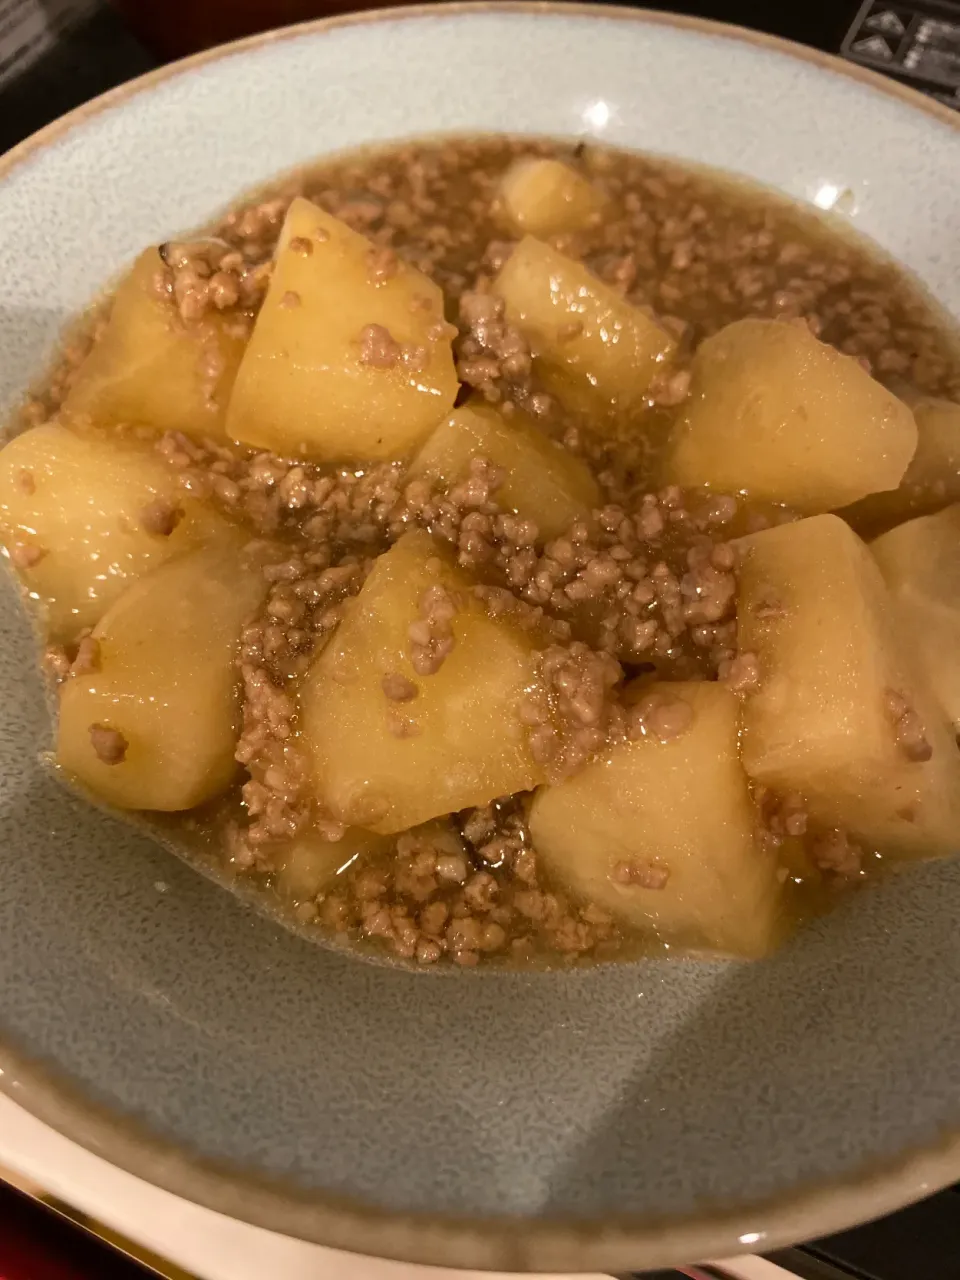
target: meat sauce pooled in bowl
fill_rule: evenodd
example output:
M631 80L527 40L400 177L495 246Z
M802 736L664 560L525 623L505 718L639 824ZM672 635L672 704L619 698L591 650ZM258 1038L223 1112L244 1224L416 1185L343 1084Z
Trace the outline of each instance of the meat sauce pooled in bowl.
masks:
M58 691L57 763L65 779L107 805L144 816L175 849L219 871L319 938L368 945L415 965L543 964L616 958L650 948L762 957L803 917L883 866L952 854L960 821L960 666L954 658L960 638L960 363L955 336L911 281L835 221L709 172L593 146L487 138L420 142L328 161L237 207L206 235L146 248L111 298L78 331L0 454L0 534L47 641L43 661Z

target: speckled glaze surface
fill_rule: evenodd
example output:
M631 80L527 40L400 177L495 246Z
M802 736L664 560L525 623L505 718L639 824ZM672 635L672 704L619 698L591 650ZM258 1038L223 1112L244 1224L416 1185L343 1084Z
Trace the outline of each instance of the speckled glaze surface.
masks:
M30 630L7 581L0 605L0 1083L30 1109L118 1163L192 1198L274 1228L359 1251L492 1269L625 1270L786 1241L880 1213L960 1175L959 861L926 867L859 896L760 965L651 962L562 975L412 974L363 964L290 935L135 832L64 793L37 763L50 731ZM947 308L960 316L960 129L944 110L816 56L720 27L621 11L529 6L408 11L316 25L236 47L151 77L57 126L0 164L0 406L5 411L40 370L61 326L144 244L203 221L241 190L325 151L443 129L586 135L725 167L809 200L827 183L853 192L856 224L912 268Z

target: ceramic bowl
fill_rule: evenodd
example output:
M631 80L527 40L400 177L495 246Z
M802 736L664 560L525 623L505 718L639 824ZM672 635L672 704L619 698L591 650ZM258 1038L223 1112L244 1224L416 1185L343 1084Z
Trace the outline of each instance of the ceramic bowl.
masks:
M128 827L66 794L37 765L50 731L31 633L8 582L0 599L0 1025L2 1085L25 1107L114 1162L182 1195L270 1228L352 1250L434 1263L513 1270L636 1269L784 1243L880 1214L960 1176L960 861L928 865L856 897L763 964L647 962L560 974L417 974L369 965L295 937ZM910 267L947 309L960 316L960 130L956 117L905 90L811 52L722 26L615 9L483 4L388 12L319 23L231 46L148 76L78 111L15 150L0 166L0 407L8 408L41 369L60 329L141 246L203 222L241 191L327 151L443 130L583 135L722 167L823 205L841 191L857 226Z

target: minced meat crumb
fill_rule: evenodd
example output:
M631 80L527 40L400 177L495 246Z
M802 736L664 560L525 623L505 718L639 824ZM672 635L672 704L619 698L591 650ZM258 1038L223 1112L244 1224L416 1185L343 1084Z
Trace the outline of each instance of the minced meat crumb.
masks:
M525 958L544 946L570 958L593 951L599 946L615 947L620 937L610 916L596 907L579 905L541 885L526 823L524 797L516 797L462 813L458 824L442 820L398 837L393 854L371 865L352 867L316 901L318 919L332 929L378 940L399 957L430 966L446 956L461 967L473 967L483 958Z
M617 697L623 677L622 666L608 654L593 650L580 640L566 645L551 645L542 651L539 663L540 691L526 699L519 709L521 721L530 727L530 746L535 759L545 767L551 781L558 781L579 769L606 743L623 736L623 712Z
M158 499L153 501L143 508L140 514L140 523L147 532L159 536L166 537L173 533L183 517L184 513L182 508L171 503Z
M669 868L655 862L620 862L615 865L610 877L615 883L652 890L661 890L665 888L670 878Z
M269 263L251 263L220 240L209 239L190 243L168 242L160 248L161 265L156 277L156 288L158 296L171 299L183 324L196 326L210 314L236 311L238 316L261 303L271 271Z
M862 871L863 851L844 831L832 830L811 841L811 855L816 865L822 870L844 879L855 878Z
M98 758L106 765L115 765L123 762L126 756L128 743L124 735L114 728L94 722L89 728L89 735L93 749Z
M33 568L43 560L47 553L45 549L35 544L17 541L13 543L8 552L11 562L17 569L26 570Z
M668 743L682 736L693 725L694 715L693 709L684 698L672 695L659 688L643 695L629 710L629 731L632 738L655 738L662 743Z
M409 638L411 643L410 662L417 674L423 676L436 674L455 645L452 621L458 610L457 604L450 592L440 584L433 584L425 590L421 597L419 606L420 618L409 626Z
M79 675L92 674L100 669L101 655L99 641L90 634L80 639L75 656L70 666L69 671L71 675Z
M465 331L458 348L457 373L462 382L478 391L487 401L496 402L506 398L505 384L515 397L521 389L528 391L532 361L529 345L519 330L504 320L504 301L488 292L464 292L460 299L460 315Z
M888 716L893 724L897 746L906 758L912 762L925 762L932 758L933 752L932 746L926 736L921 718L916 711L899 692L891 689L886 693L886 708Z
M330 824L330 816L320 813L305 794L308 771L294 731L296 706L287 689L290 679L304 673L317 645L337 627L343 599L359 590L369 569L369 562L345 555L337 566L330 565L330 548L314 548L265 565L264 574L270 584L262 613L243 629L238 661L243 689L241 733L235 755L251 776L241 789L248 823L244 837L253 848L295 835L308 822Z
M393 338L387 328L379 324L369 324L359 334L360 356L360 363L377 368L393 368L401 358L402 348Z
M800 837L807 834L809 819L805 802L798 793L790 793L779 795L766 787L758 785L754 787L754 797L762 825L770 843L775 846L781 844L785 837Z
M749 652L742 652L732 658L723 660L719 665L718 672L720 678L732 692L739 694L748 694L754 692L760 685L760 669L756 654Z
M406 677L399 673L390 673L382 678L381 685L385 695L390 701L403 702L411 700L417 697L419 691L417 685Z
M399 258L393 249L385 246L377 246L369 254L368 261L371 280L377 284L382 284L396 275L400 266Z

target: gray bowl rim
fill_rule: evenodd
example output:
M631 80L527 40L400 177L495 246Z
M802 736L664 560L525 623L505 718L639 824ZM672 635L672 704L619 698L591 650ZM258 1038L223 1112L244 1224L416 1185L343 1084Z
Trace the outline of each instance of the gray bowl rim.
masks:
M665 1267L698 1259L728 1257L761 1246L764 1251L834 1232L893 1211L946 1187L960 1177L960 1131L943 1134L936 1144L908 1151L894 1162L869 1165L846 1179L811 1185L761 1204L725 1208L710 1207L670 1220L619 1217L577 1225L560 1220L468 1219L390 1212L318 1193L309 1195L273 1180L197 1159L127 1118L121 1118L78 1092L71 1084L0 1038L0 1090L37 1119L117 1167L167 1191L222 1214L278 1233L349 1252L433 1266L511 1272L623 1272ZM171 63L123 84L55 120L0 157L0 182L34 154L100 113L172 77L266 44L360 24L420 21L487 11L527 14L568 14L609 22L669 25L685 31L746 42L850 78L960 131L960 114L893 80L829 54L772 35L713 20L656 11L552 0L447 0L443 2L343 14L261 33Z

